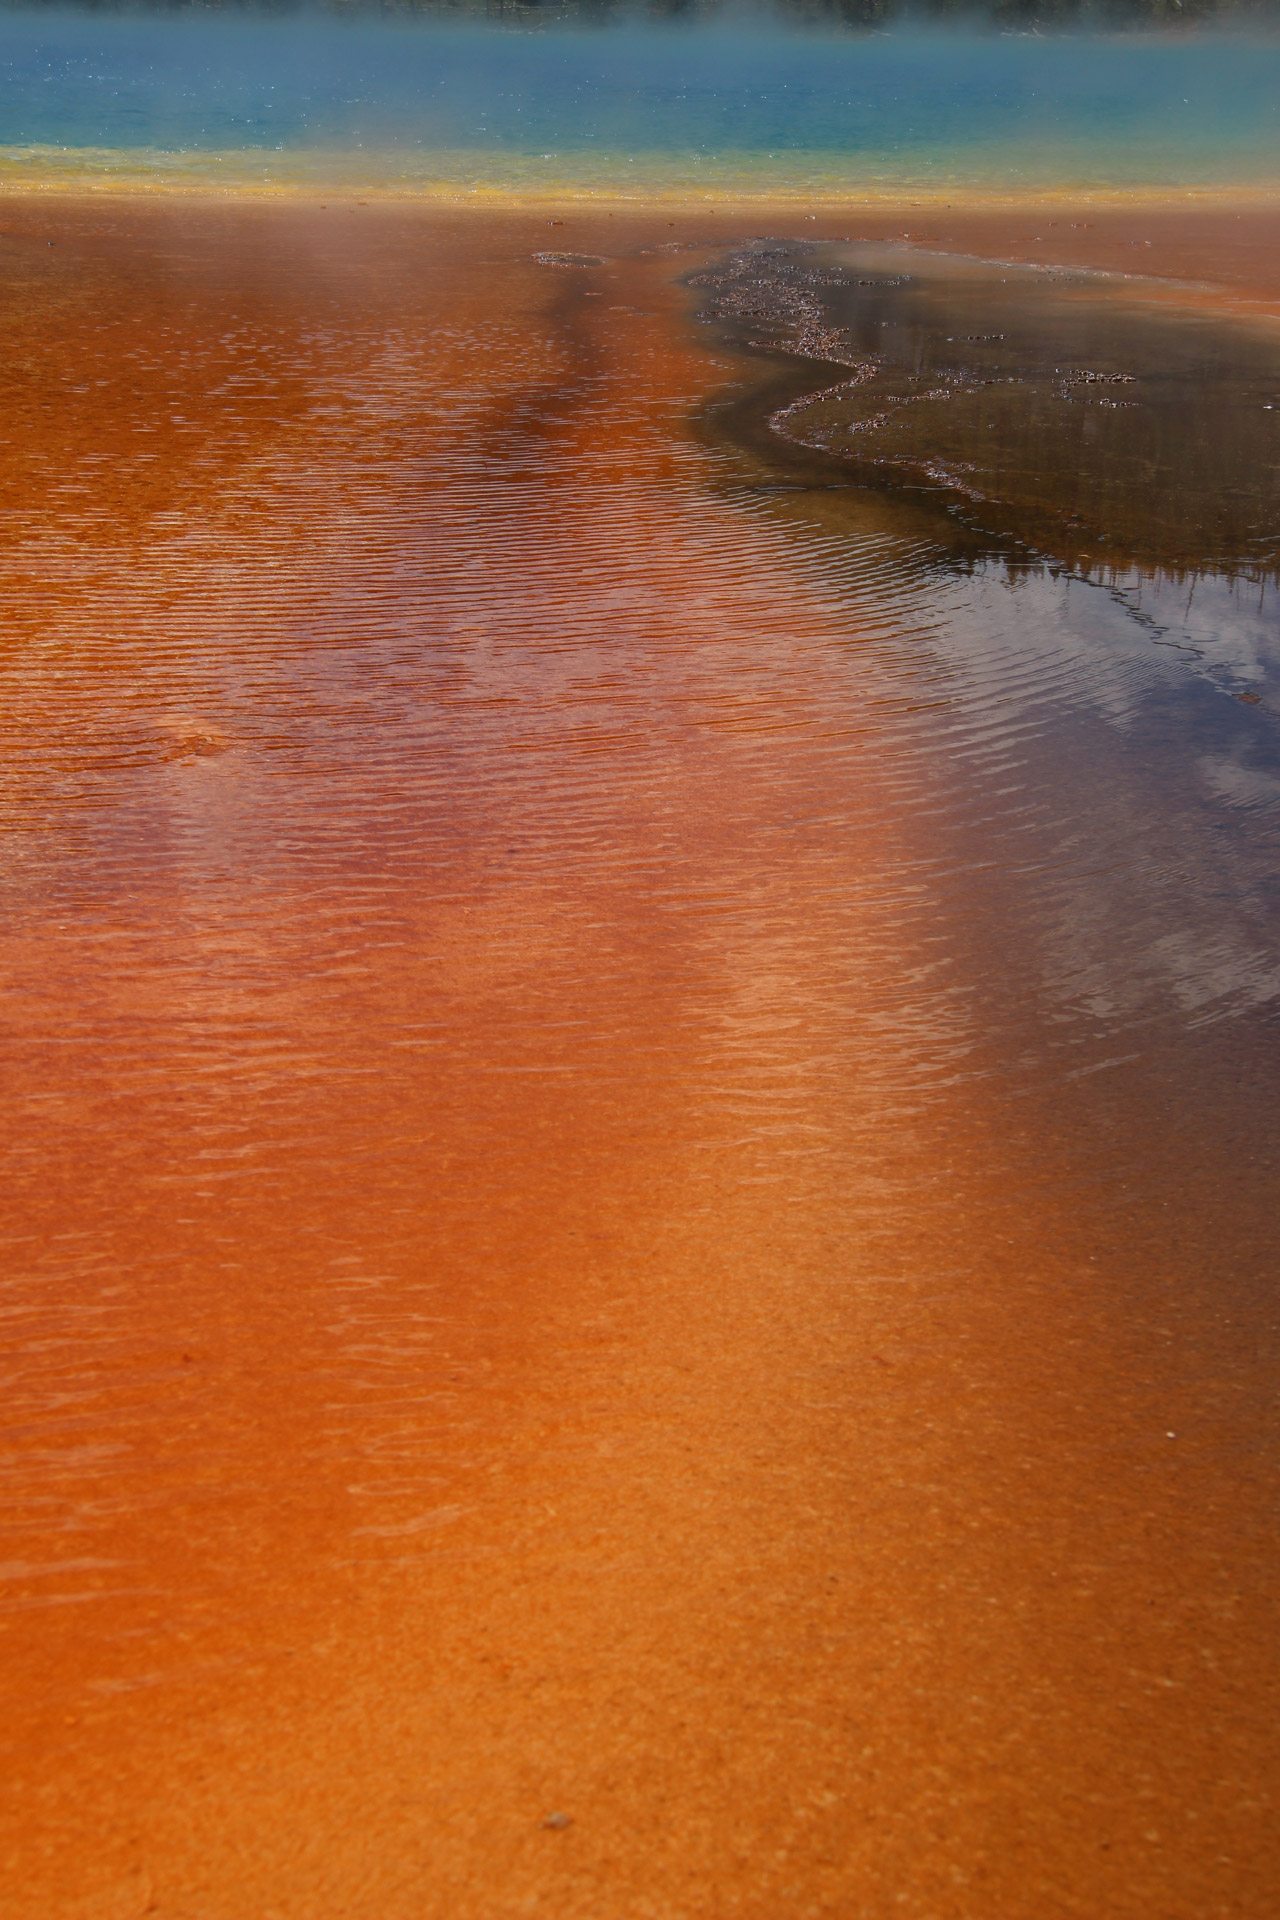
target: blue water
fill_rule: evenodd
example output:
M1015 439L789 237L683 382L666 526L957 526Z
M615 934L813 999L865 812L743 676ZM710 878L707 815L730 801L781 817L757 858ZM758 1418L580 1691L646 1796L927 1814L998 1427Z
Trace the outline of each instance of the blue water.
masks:
M286 177L320 153L392 179L432 177L498 185L569 179L613 186L773 180L779 185L1108 183L1161 185L1258 181L1280 172L1280 40L1258 36L1038 36L919 29L872 35L801 32L774 26L563 28L543 32L307 17L141 16L10 11L0 15L0 156L9 167L103 165L102 155L183 159L188 169L213 155L252 157L258 175Z

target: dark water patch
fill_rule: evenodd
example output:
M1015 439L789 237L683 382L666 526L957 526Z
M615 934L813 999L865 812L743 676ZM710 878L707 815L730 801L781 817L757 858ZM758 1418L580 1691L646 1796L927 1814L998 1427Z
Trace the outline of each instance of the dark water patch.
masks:
M705 289L703 316L720 326L734 346L772 362L771 377L711 415L712 431L815 486L838 478L893 496L957 556L993 550L1012 560L1043 559L1101 579L1132 571L1182 580L1212 574L1262 583L1280 578L1280 339L1224 319L1164 311L1134 301L1130 285L1106 276L989 263L891 246L807 247L798 243L759 243L740 250L694 282ZM808 362L803 374L787 370L783 355Z
M1273 550L1265 558L1220 531L1231 502L1261 517L1275 477L1256 440L1232 435L1242 393L1262 391L1276 354L1261 333L1120 304L1110 283L916 256L900 248L820 248L761 240L691 279L738 367L758 374L705 411L704 431L726 454L727 487L813 544L834 579L867 582L866 557L873 552L886 605L911 577L931 596L936 616L914 650L919 722L955 784L944 810L976 849L953 898L953 938L988 922L978 896L989 886L1010 943L998 967L973 950L974 977L984 976L981 1032L1013 1034L1027 1005L1053 1006L1040 1042L996 1071L1024 1096L1052 1053L1062 1067L1087 1031L1107 1060L1150 1045L1154 1032L1271 1018L1280 985L1275 854L1280 784L1280 642ZM1109 451L1078 430L1095 396L1124 396L1151 393L1145 440ZM922 470L957 456L966 408L973 455L962 487ZM1097 408L1097 418L1135 422L1139 409Z

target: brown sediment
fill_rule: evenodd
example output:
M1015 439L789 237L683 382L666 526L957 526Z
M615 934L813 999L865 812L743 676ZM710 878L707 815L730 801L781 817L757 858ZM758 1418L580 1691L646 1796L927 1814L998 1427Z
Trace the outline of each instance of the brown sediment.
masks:
M901 241L864 244L775 243L734 248L712 270L689 277L704 303L701 319L719 326L733 347L766 356L767 391L712 402L703 419L710 436L819 487L826 481L890 494L939 539L969 557L999 547L1018 560L1031 555L1090 574L1135 570L1181 580L1209 574L1260 583L1276 577L1280 561L1280 338L1256 322L1142 297L1151 280L920 249Z
M2 1200L17 1360L6 1591L9 1912L75 1916L586 1915L1269 1915L1277 1896L1274 1473L1267 996L1247 974L1259 1012L1193 1030L1192 926L1141 1021L1092 1013L1122 972L1121 923L1050 1005L1054 922L1029 923L1012 874L1035 867L1025 812L998 813L1019 729L966 705L930 650L935 601L905 557L870 552L852 571L719 483L686 422L720 382L743 377L696 340L676 275L744 233L743 216L592 215L369 208L335 236L327 207L27 203L7 210L5 689L7 1169ZM1179 214L1147 268L1271 298ZM999 219L970 214L938 242L1012 249ZM570 275L533 258L550 249L606 261ZM1108 267L1118 218L1080 256ZM1088 781L1120 777L1102 739Z

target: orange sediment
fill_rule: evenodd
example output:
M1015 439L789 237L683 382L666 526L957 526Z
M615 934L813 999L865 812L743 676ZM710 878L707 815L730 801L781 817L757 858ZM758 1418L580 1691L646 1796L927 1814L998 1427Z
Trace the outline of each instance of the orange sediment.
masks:
M1242 1043L1147 1036L1130 1076L1015 1076L1043 1041L1029 965L994 944L1004 883L978 815L952 808L933 730L951 695L927 661L934 601L906 551L843 559L771 517L687 431L686 419L735 369L695 338L675 272L742 231L739 221L433 210L29 202L7 209L6 736L6 1171L0 1212L16 1358L5 1588L8 1913L78 1916L722 1916L1266 1916L1277 1893L1275 1584L1265 1556L1276 1465L1263 1287L1274 1247L1264 1170L1240 1146L1271 1096L1241 1078ZM1240 287L1183 222L1154 269ZM1012 1038L989 1040L973 1002L991 972L1011 981ZM1007 232L974 216L920 237L993 249ZM534 261L546 247L605 256L591 277Z

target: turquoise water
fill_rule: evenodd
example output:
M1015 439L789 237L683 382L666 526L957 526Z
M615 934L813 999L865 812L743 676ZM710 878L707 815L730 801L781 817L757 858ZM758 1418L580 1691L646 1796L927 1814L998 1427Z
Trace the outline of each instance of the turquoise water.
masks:
M0 15L0 161L6 171L127 167L282 179L350 170L372 182L684 190L745 184L791 190L1098 184L1150 186L1265 182L1280 170L1280 39L1237 35L1035 35L921 29L866 35L789 31L777 25L518 30L293 16L277 20L9 11Z

